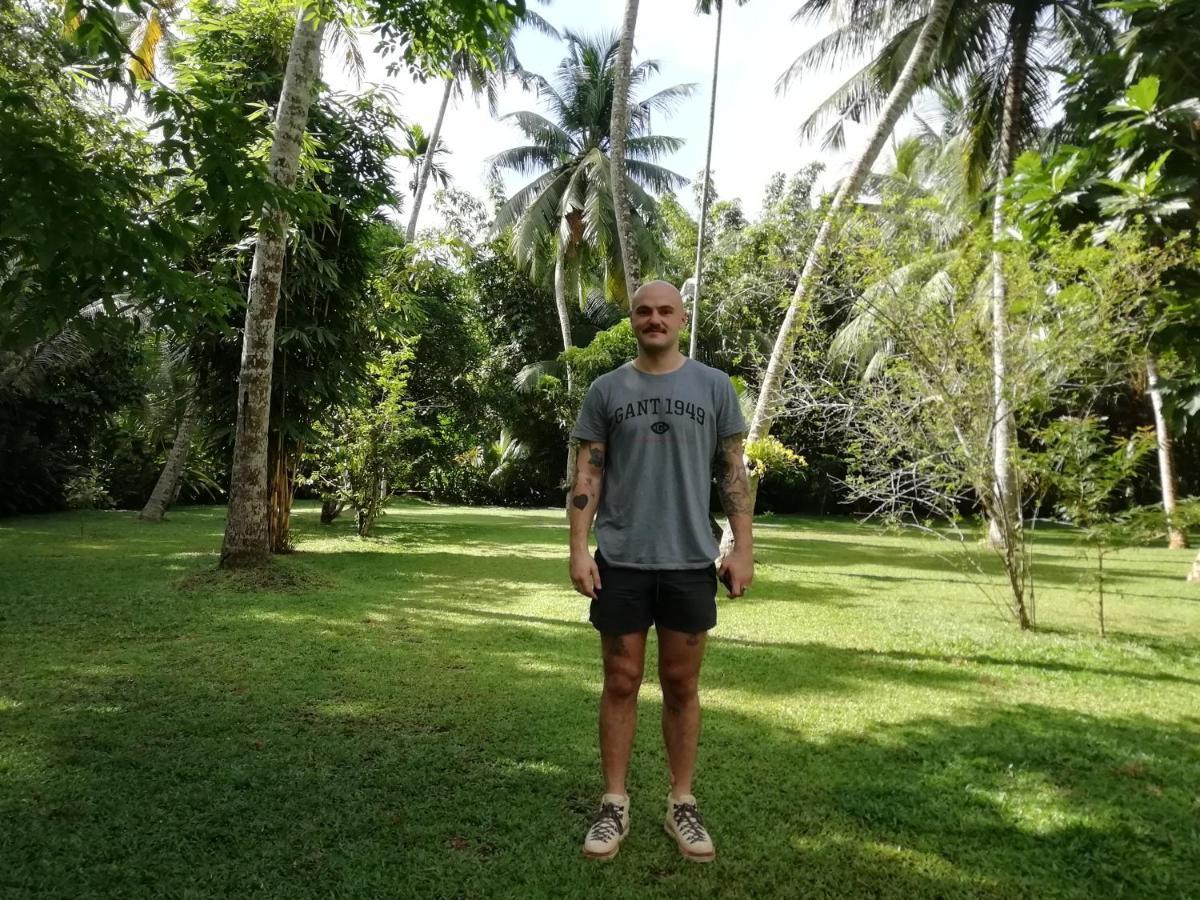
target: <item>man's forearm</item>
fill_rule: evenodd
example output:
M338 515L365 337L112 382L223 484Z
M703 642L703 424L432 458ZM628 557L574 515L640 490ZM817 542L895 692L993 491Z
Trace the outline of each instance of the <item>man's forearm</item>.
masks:
M752 550L753 499L751 494L748 473L744 460L744 437L738 433L723 440L721 457L722 465L719 482L719 496L730 526L736 548L743 550Z
M567 508L570 527L570 547L572 552L578 551L587 552L588 546L588 537L593 519L598 505L598 487L581 481L571 486L569 494Z
M752 550L753 543L752 528L752 516L745 514L731 514L726 511L727 516L732 534L735 548L746 550Z
M580 443L567 499L567 511L570 528L570 552L588 552L588 535L598 506L603 477L604 447L593 443Z

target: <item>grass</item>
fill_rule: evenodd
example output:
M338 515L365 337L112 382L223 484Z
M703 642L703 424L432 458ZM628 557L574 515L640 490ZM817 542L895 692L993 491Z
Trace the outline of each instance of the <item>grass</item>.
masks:
M18 897L898 897L1200 897L1200 590L1183 583L1187 554L1129 549L1110 560L1109 639L1099 640L1069 533L1047 532L1040 544L1039 634L1020 634L929 538L890 535L845 520L772 517L759 522L756 587L745 601L723 601L701 680L705 716L697 790L718 846L718 862L704 868L683 862L660 829L667 770L658 733L659 694L651 679L644 688L632 779L633 830L615 862L589 864L578 852L599 788L595 731L598 643L566 578L564 517L557 511L472 510L407 503L385 519L375 539L358 540L347 521L322 529L311 505L297 510L298 553L281 561L282 575L260 583L211 575L223 525L220 509L179 510L162 526L145 526L126 513L77 513L0 522L0 896Z

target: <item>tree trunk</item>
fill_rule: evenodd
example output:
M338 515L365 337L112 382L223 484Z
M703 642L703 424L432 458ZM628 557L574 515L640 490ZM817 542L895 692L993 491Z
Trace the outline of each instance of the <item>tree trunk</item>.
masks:
M559 318L564 350L568 350L573 346L569 310L566 299L567 287L567 278L565 252L560 240L559 248L556 257L554 283L556 305ZM573 374L569 364L565 366L568 392L573 391Z
M560 240L556 258L554 283L556 304L560 322L564 351L572 348L572 338L569 311L566 300L567 280L565 253ZM565 487L569 485L574 469L577 448L573 441L568 439L567 465L561 485ZM569 398L574 396L574 376L570 363L564 363Z
M1200 583L1200 553L1198 553L1193 563L1192 568L1187 578L1187 582Z
M991 306L993 375L993 408L992 437L993 459L992 510L989 525L989 543L999 550L1021 537L1020 489L1013 466L1013 438L1015 424L1008 396L1007 375L1008 352L1007 347L1008 304L1007 283L1003 267L1003 255L997 247L1004 237L1005 183L1016 157L1023 86L1026 78L1030 31L1022 21L1014 24L1012 59L1005 91L992 213L992 302Z
M638 0L627 0L614 80L614 94L610 127L611 148L610 175L614 209L627 297L630 301L638 287L640 278L637 255L632 242L632 213L625 178L625 146L629 128L629 114L628 107L632 50L638 10Z
M265 206L257 236L251 274L238 387L237 418L226 531L221 554L221 566L259 565L267 560L270 548L269 506L267 490L268 440L275 325L285 251L286 216L281 209ZM293 187L297 177L301 145L319 77L321 41L326 20L306 21L310 8L306 3L299 8L276 118L270 158L270 174L275 183L286 190Z
M442 100L433 130L430 135L427 149L422 164L413 202L413 207L406 233L406 239L410 243L415 239L418 218L432 169L435 153L439 140L445 114L455 81L450 77L446 82Z
M1171 437L1163 410L1163 401L1155 357L1152 353L1147 355L1146 364L1148 387L1155 423L1162 501L1168 528L1168 548L1175 550L1188 548L1189 544L1186 532L1175 525L1176 517L1176 482L1174 469L1173 446Z
M294 448L290 448L277 436L271 443L271 450L269 454L269 476L268 483L270 553L288 553L293 549L290 539L290 515L294 493L293 467L288 462L296 456Z
M198 406L194 392L189 391L188 396L173 444L159 478L150 497L139 515L139 520L156 523L161 522L167 510L177 495L179 482L190 450L191 441L198 419Z
M694 270L695 290L693 298L689 347L689 356L695 358L697 349L700 318L700 308L703 279L703 251L706 229L709 200L709 183L711 175L711 160L715 123L715 112L721 39L723 3L718 2L716 9L716 32L713 61L710 111L703 185L702 191L695 266Z
M1006 87L999 140L992 215L992 300L991 304L993 383L992 435L993 462L992 500L984 505L989 515L989 544L1001 553L1012 593L1012 612L1022 630L1034 627L1024 593L1026 568L1019 483L1013 465L1015 423L1008 395L1008 351L1007 346L1008 306L1007 283L999 244L1005 236L1005 183L1016 157L1023 88L1026 76L1031 23L1022 19L1013 23L1012 33L1013 49Z
M327 498L322 501L320 517L320 524L325 525L331 525L338 517L345 508L345 502L339 499L333 498Z
M776 338L757 400L748 435L748 443L767 437L782 402L783 379L791 358L798 325L798 313L821 270L824 255L844 206L855 199L887 139L921 82L924 71L939 44L953 0L935 0L922 27L911 53L881 112L879 121L869 143L847 178L838 189L810 248L798 283ZM752 501L756 493L760 475L747 458ZM732 537L727 526L726 541L731 541Z

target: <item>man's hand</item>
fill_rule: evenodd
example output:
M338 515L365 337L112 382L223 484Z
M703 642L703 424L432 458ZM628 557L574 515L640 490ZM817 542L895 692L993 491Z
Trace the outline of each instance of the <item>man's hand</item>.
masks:
M592 599L598 599L598 590L602 587L598 569L595 560L587 553L572 552L570 556L570 577L575 588L579 593Z
M718 572L718 577L729 574L730 589L729 596L733 598L741 597L751 585L753 578L753 555L751 549L740 550L735 546L728 556L724 558Z

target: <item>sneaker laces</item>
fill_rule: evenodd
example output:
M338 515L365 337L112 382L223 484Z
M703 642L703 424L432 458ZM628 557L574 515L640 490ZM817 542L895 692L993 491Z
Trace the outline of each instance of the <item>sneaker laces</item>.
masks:
M624 832L624 825L622 820L623 806L609 802L604 802L594 820L589 832L589 838L601 841L608 841Z
M704 827L702 817L694 803L676 803L673 807L672 815L678 830L689 844L701 842L707 839L707 833Z

